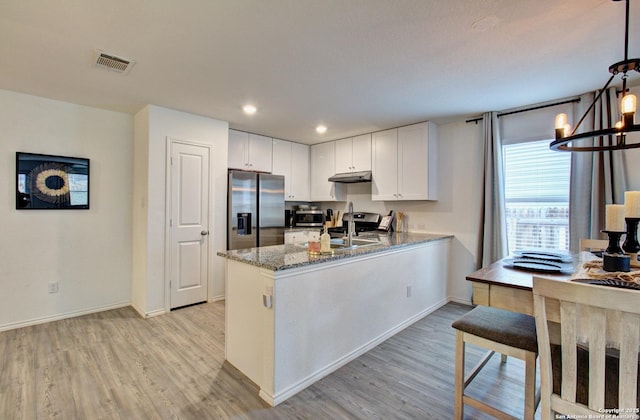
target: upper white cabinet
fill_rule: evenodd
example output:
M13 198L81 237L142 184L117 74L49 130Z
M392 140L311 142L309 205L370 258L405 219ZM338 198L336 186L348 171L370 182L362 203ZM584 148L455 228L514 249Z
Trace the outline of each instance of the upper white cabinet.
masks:
M372 184L371 188L372 194L372 200L376 201L389 200L398 200L398 129L391 129L372 134Z
M311 201L345 201L346 197L346 193L343 184L329 182L328 178L336 174L335 164L336 148L336 142L328 142L311 146Z
M282 175L285 177L285 201L310 201L310 184L309 179L310 167L309 146L297 143L277 139L273 139L273 174Z
M335 145L335 166L336 173L344 173L371 170L371 134L364 134L356 137L338 140Z
M272 172L272 139L268 137L235 130L229 130L228 159L228 168L265 172Z
M377 201L410 200L437 200L437 127L432 123L427 122L379 132L372 134L372 200Z

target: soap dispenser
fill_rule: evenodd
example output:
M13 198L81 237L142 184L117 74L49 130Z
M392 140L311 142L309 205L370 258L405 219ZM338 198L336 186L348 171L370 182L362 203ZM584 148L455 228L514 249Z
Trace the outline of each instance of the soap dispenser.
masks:
M324 226L324 232L320 237L321 254L322 253L331 253L331 246L330 235L327 230L327 226Z

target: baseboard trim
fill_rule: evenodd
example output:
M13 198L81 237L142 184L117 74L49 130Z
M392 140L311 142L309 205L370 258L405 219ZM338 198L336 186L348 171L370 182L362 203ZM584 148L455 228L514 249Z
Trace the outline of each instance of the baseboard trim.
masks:
M94 307L81 310L47 316L24 321L0 325L0 332L41 324L90 314L110 310L116 309L128 306L131 306L131 302L123 302L114 304Z
M448 299L448 302L453 302L465 305L473 305L472 301L468 299L464 299L452 296L450 296L446 299Z
M142 318L146 319L168 313L168 312L170 312L163 308L147 312L143 310L134 304L132 302L131 306Z
M443 299L420 312L358 348L293 385L273 395L260 388L259 395L263 400L272 406L278 405L302 390L364 354L391 337L448 303L448 299Z

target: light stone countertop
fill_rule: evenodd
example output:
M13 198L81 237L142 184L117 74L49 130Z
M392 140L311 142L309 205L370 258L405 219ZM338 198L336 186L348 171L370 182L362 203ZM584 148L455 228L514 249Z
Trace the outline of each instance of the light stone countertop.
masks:
M403 247L407 247L424 243L452 238L452 235L421 233L366 233L353 238L374 239L380 240L380 244L356 247L351 249L335 249L332 255L312 255L308 254L306 246L301 244L292 244L223 251L216 253L219 256L274 271L278 271L335 261L363 255L383 252Z

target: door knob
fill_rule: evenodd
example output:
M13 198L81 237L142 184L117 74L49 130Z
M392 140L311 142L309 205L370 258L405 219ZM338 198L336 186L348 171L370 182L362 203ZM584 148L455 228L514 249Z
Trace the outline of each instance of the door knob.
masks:
M202 230L201 233L202 236L205 236L209 234L209 231L207 230Z

